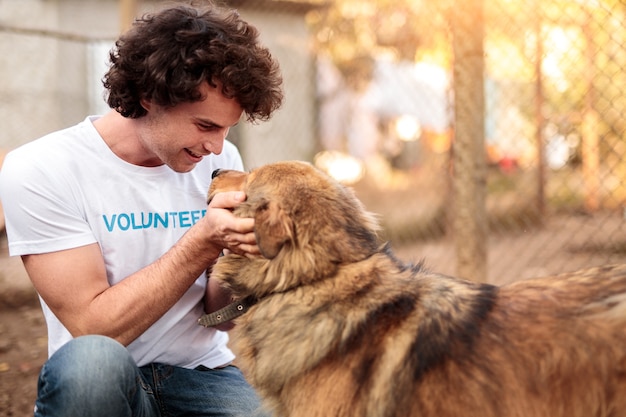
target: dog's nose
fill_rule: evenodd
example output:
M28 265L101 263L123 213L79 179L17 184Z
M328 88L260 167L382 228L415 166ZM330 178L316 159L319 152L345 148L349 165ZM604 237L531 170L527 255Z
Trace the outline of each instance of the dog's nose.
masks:
M217 176L218 176L221 170L219 169L215 169L212 173L211 179L213 179Z

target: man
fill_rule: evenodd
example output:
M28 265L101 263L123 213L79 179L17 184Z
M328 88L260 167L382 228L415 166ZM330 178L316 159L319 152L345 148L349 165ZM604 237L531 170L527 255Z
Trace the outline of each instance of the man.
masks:
M10 255L21 255L27 272L39 294L48 327L50 356L40 373L35 416L217 416L254 415L259 401L236 367L230 366L233 355L227 347L227 333L198 326L197 320L203 313L223 307L229 300L229 294L209 282L205 273L224 249L241 254L258 255L251 219L235 219L230 210L246 197L241 193L221 193L206 207L206 195L214 168L242 169L242 161L235 147L225 140L228 131L244 116L248 121L267 120L282 102L281 79L278 68L267 49L259 44L257 30L239 18L238 13L211 6L196 8L180 5L140 18L116 43L104 82L112 111L101 117L90 117L75 126L51 134L16 149L7 155L0 177L0 195L5 207Z

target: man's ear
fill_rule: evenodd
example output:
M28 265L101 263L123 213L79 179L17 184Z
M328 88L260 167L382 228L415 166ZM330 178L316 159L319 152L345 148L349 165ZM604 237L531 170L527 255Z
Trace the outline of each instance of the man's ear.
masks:
M255 211L255 237L261 253L266 259L272 259L276 257L286 242L293 239L293 223L285 211L280 207L278 203L270 201L263 204Z
M152 105L151 101L145 98L141 98L140 101L141 106L147 111L149 112L151 109Z

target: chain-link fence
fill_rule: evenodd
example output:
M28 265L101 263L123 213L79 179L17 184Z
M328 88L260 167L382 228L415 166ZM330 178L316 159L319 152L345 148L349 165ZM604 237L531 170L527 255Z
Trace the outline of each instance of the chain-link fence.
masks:
M454 217L463 203L454 192L453 172L460 156L455 152L455 133L454 101L454 70L467 64L468 56L455 56L452 46L455 29L454 13L468 15L476 31L483 30L484 66L484 90L485 175L475 181L486 180L487 274L489 281L504 282L532 275L553 273L582 267L626 260L624 194L626 190L625 147L626 31L623 26L626 4L616 0L578 1L566 0L530 1L497 0L483 3L483 22L471 7L473 1L335 2L333 10L316 12L315 26L324 37L317 44L334 56L344 78L354 91L364 91L356 101L376 118L377 129L364 130L363 113L354 116L361 133L343 134L344 149L370 150L367 177L355 185L369 208L382 214L388 237L405 257L423 259L435 269L455 274L459 245L481 246L481 235L455 244ZM378 56L367 62L356 48L359 36L376 45ZM352 81L363 73L350 65L364 61L369 63L369 85ZM326 21L336 19L346 27L325 28ZM376 138L363 146L363 139L374 130ZM336 17L339 7L344 7L342 20ZM420 130L406 132L411 123ZM367 29L355 30L367 20Z
M496 245L507 244L511 238L502 232L509 230L529 236L530 245L518 247L508 263L495 264L501 255L494 254L493 272L503 276L515 265L553 273L561 270L624 260L626 256L626 240L624 214L626 183L624 158L625 124L624 77L626 73L626 33L622 25L626 8L622 1L550 1L527 1L521 8L515 2L499 1L485 3L488 26L486 30L488 93L487 121L487 142L492 168L489 177L489 204Z
M463 56L453 56L451 11L463 11L469 2L424 0L339 0L327 2L232 1L244 17L256 24L283 66L287 91L285 106L277 120L233 136L267 136L270 141L238 139L250 166L265 162L260 155L314 160L346 179L354 174L352 184L370 211L380 213L385 235L404 258L425 259L432 269L455 274L457 248L452 220L459 202L453 191L455 164L454 65L464 65ZM626 90L626 6L618 0L495 0L483 3L484 93L484 130L488 279L499 283L527 276L626 260L626 244L624 202L626 195ZM0 15L0 126L0 148L9 149L54 129L64 127L102 109L100 78L112 38L81 31L24 29L21 21ZM115 8L116 1L95 3ZM151 7L160 2L138 2ZM465 245L482 244L470 239Z

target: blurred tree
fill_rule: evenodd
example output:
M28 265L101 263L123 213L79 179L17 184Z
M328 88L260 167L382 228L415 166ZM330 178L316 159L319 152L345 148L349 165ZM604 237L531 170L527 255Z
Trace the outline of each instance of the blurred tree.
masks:
M444 16L441 11L441 3L425 0L336 0L327 7L311 12L307 19L314 33L314 41L317 51L330 57L350 86L356 89L364 87L371 78L375 57L386 56L399 60L415 61L424 49L434 50L438 47L450 48L448 42L442 42L442 31L434 28L444 26ZM449 61L449 53L438 59Z

